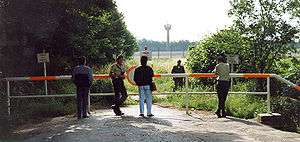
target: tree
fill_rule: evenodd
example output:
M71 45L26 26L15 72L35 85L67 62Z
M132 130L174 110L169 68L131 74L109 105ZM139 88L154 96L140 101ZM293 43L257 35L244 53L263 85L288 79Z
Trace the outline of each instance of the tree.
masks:
M225 30L221 30L216 33L205 38L197 43L195 47L189 49L187 59L187 63L188 67L194 72L198 72L196 73L202 72L204 73L211 72L214 68L217 63L216 61L217 57L223 54L237 54L241 57L239 57L242 62L241 63L237 68L242 69L249 70L253 69L249 65L248 63L249 59L248 55L250 48L250 43L247 38L244 37L238 32L233 29L223 29Z
M232 8L229 13L230 16L234 18L234 28L238 31L245 37L249 38L250 42L250 53L248 56L250 59L251 64L254 68L253 72L268 72L272 71L272 67L276 61L281 59L291 52L295 52L294 41L298 32L298 25L293 25L290 21L295 21L298 19L293 19L291 13L291 9L289 6L292 0L232 0L230 1Z
M122 14L118 12L114 0L53 0L49 1L29 0L18 1L16 0L10 0L8 4L2 6L1 19L0 25L2 34L6 37L3 45L0 45L0 67L6 76L42 75L42 66L36 63L36 54L45 50L50 53L50 61L48 73L54 75L69 74L74 63L74 59L80 55L87 56L89 65L94 66L100 66L110 63L114 61L113 55L118 55L122 53L125 57L130 57L138 48L136 40L133 36L126 28Z

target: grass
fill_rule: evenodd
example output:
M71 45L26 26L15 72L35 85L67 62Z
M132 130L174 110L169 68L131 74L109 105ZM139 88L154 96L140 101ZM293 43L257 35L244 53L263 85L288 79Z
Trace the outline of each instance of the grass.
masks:
M265 100L260 98L261 97L252 96L244 94L237 94L233 95L229 95L226 104L226 108L228 113L233 116L241 118L253 118L259 113L266 112L266 105ZM218 103L216 94L200 94L196 95L190 95L188 99L189 104L188 107L193 108L198 110L215 111ZM173 106L181 108L185 108L185 96L181 94L181 95L177 94L173 94L166 97L167 98L154 97L154 102L159 104ZM176 64L176 60L172 59L159 59L161 60L154 59L148 64L154 68L155 73L171 73L172 66ZM172 78L168 77L162 77L160 78L155 78L154 80L158 87L158 92L172 92L174 85ZM190 85L189 92L207 92L214 91L214 86L205 85L203 84L199 84L196 79L189 79ZM248 91L253 89L256 82L250 81L236 81L241 82L233 86L233 91ZM125 82L128 92L137 92L137 87ZM138 64L134 61L130 61L131 64ZM183 89L179 91L187 91Z

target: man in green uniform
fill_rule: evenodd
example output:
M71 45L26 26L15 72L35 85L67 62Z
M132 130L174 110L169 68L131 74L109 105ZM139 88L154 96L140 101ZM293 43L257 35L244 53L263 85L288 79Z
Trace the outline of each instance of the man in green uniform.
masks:
M118 116L124 115L124 113L122 113L120 109L120 105L122 105L125 101L128 96L126 89L124 85L125 73L125 67L123 61L123 56L118 56L115 63L111 66L110 72L109 74L112 80L113 85L115 94L114 101L114 105L112 105L112 109L113 109L115 114Z

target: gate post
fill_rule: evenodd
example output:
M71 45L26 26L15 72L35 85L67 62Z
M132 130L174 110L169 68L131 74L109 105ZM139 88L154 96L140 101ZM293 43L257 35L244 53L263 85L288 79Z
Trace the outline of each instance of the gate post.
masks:
M185 98L185 104L186 114L189 114L188 110L189 112L188 104L189 106L189 93L188 88L189 84L188 79L188 74L186 74L185 79L185 87L186 91Z
M11 114L11 109L9 108L11 107L10 103L11 105L10 100L10 83L7 79L7 117L9 118Z
M270 98L271 100L270 87L270 77L268 77L267 80L267 113L271 114L271 105L270 100L271 102Z

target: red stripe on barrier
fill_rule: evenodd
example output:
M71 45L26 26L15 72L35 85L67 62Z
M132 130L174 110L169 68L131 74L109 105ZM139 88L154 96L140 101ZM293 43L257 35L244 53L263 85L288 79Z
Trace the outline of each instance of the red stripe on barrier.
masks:
M94 75L93 78L96 79L106 79L111 77L108 75Z
M247 78L266 78L271 77L271 74L263 74L257 73L259 74L256 73L252 73L254 74L248 74L242 75L242 77Z
M299 91L300 91L300 86L294 86L294 88Z
M159 74L154 74L153 78L154 77L159 78L162 76Z
M33 77L30 77L30 80L35 81L48 80L57 80L59 79L55 76L37 76Z
M213 73L207 73L203 74L192 74L189 76L196 78L212 78L217 77L217 75Z
M127 75L126 76L127 79L130 84L135 85L136 85L134 81L133 82L133 77L131 72L135 70L137 67L137 65L133 65L133 66L129 68L126 72ZM130 78L131 75L132 78Z

